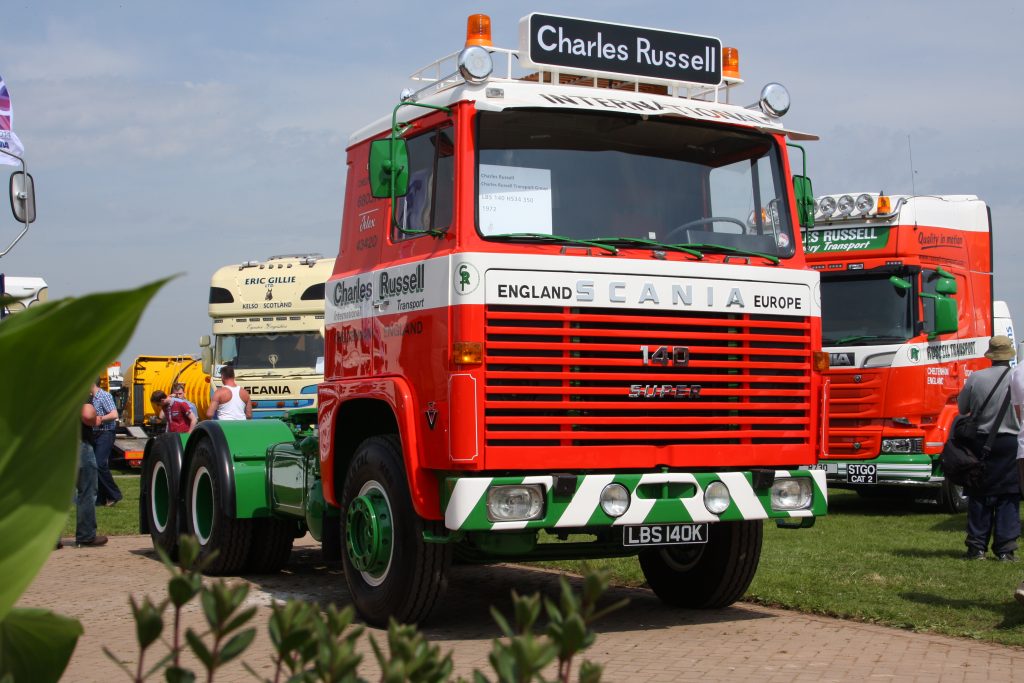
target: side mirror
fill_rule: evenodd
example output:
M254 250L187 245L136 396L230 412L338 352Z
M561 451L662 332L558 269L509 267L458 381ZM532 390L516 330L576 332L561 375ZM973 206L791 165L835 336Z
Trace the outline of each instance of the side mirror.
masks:
M210 335L202 335L199 339L199 346L203 348L211 346L211 339Z
M36 218L36 211L33 176L21 171L10 174L10 198L12 211L17 221L26 224L34 222Z
M905 279L898 276L891 276L888 281L895 287L900 290L908 290L912 288L912 284Z
M374 198L383 198L392 197L392 177L394 181L394 197L404 196L408 190L408 152L406 140L398 138L388 138L386 139L373 141L370 148L369 169L369 177L371 193Z
M952 295L957 293L957 285L955 279L952 277L943 277L936 282L935 289L937 294L948 295Z
M201 354L201 364L203 372L207 374L211 374L212 364L212 355L213 357L212 349L209 345L202 347ZM210 338L206 337L207 341Z
M958 316L957 303L955 299L940 296L934 300L935 322L935 329L929 332L934 335L951 333L958 331Z
M793 175L793 185L795 194L799 224L801 227L808 228L813 227L814 223L814 197L812 183L809 177L801 175Z

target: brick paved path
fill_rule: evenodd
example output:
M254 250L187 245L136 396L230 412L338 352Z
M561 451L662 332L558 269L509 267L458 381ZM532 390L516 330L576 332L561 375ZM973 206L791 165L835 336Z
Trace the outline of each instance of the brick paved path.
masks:
M646 589L613 589L611 598L629 597L632 605L598 623L599 638L587 656L606 665L605 681L749 680L764 681L995 681L1024 680L1024 650L742 604L720 611L703 612L667 609ZM167 573L152 552L148 536L114 537L106 548L55 551L39 576L18 604L49 608L80 619L86 629L63 680L73 682L128 680L100 650L104 644L130 663L135 661L134 630L126 595L164 597ZM509 613L509 591L557 593L557 574L520 567L454 567L448 597L424 633L446 651L455 647L456 672L467 676L477 667L486 671L490 640L499 634L486 608L492 603ZM344 604L349 600L340 569L323 566L319 551L308 537L299 542L288 572L270 577L247 577L253 586L249 600L261 607L255 623L261 631L247 657L249 665L269 675L269 641L264 631L271 601L297 597ZM233 666L216 679L224 683L254 680L241 666ZM362 673L370 681L380 673L367 644ZM197 606L187 616L187 623L197 627L202 621ZM382 643L386 634L374 632Z

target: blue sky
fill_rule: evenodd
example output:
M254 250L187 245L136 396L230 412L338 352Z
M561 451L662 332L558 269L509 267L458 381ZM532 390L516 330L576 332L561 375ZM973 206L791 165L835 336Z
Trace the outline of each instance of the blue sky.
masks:
M821 135L821 141L807 145L815 193L858 192L977 194L991 205L996 234L996 293L1009 302L1018 325L1024 325L1024 242L1023 141L1016 118L1024 109L1019 31L1024 18L1014 3L910 2L606 2L309 2L92 2L9 3L5 8L0 68L12 95L16 129L37 184L39 219L19 245L0 261L0 272L43 276L53 297L134 286L168 274L182 273L157 297L120 360L126 363L139 354L196 354L198 337L209 332L206 305L210 274L221 265L298 251L336 254L344 188L345 144L350 133L390 110L412 71L462 46L467 14L490 12L496 45L516 48L518 19L533 10L712 35L739 49L744 85L737 99L755 101L762 84L777 80L789 88L793 103L786 125ZM5 247L18 231L8 213L0 216L0 239ZM913 182L907 139L913 147Z

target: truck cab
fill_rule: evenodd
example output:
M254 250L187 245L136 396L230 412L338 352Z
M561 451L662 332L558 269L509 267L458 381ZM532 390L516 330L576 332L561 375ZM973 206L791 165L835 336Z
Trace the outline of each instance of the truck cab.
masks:
M973 195L916 196L852 193L818 197L814 229L804 232L804 245L810 265L821 272L823 347L829 354L828 440L820 463L831 485L852 487L866 495L899 488L935 496L951 511L963 508L962 490L945 483L937 459L957 410L956 398L970 372L990 365L983 355L992 332L996 303L992 296L991 218L986 204Z
M741 84L738 53L717 38L535 13L520 20L518 50L496 47L485 15L469 17L465 47L415 72L412 83L380 118L350 137L339 254L326 287L324 370L316 411L291 411L284 419L200 425L188 440L179 467L169 460L185 528L194 531L219 572L278 565L291 543L287 533L308 530L341 558L353 604L372 624L425 619L444 594L449 564L635 555L652 589L670 605L711 608L735 602L751 583L760 557L764 520L802 529L826 512L825 473L800 469L816 463L823 432L819 273L806 268L799 227L813 218L810 180L790 170L789 143L814 137L784 128L789 96L780 84L765 86L757 111L730 103L730 89ZM163 524L170 511L154 507L153 527ZM163 499L157 482L151 501Z
M236 382L248 392L251 398L254 419L280 417L288 410L316 407L316 387L322 378L324 365L324 300L325 282L332 271L333 259L316 254L270 256L266 261L253 260L220 268L211 279L209 306L213 337L205 336L200 339L205 371L216 378L222 365L234 366Z

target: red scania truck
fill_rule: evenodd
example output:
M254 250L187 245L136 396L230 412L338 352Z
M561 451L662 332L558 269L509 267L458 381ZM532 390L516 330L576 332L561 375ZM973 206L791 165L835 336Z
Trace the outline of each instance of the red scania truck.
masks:
M983 356L996 319L1006 320L1006 306L993 301L991 219L986 204L973 195L915 196L851 193L818 197L814 228L803 232L804 248L810 265L821 272L823 345L830 356L827 444L820 463L831 485L851 487L866 495L905 491L930 493L950 512L966 509L962 489L945 481L937 460L957 410L957 396L970 372L990 365ZM998 332L1012 334L1012 326L1004 322Z
M824 472L799 469L815 463L824 428L818 273L805 267L798 216L812 220L813 195L805 175L792 180L786 140L811 138L782 127L788 96L778 83L765 87L760 111L729 104L729 88L740 83L737 53L713 38L533 13L521 21L519 51L493 47L487 17L473 16L465 49L415 74L420 89L406 91L388 116L355 133L350 140L339 257L326 289L325 374L317 411L291 411L283 420L201 423L185 443L154 439L143 484L143 523L158 545L173 549L173 532L180 527L198 536L205 554L219 549L212 571L280 568L296 535L308 532L341 555L353 603L370 623L422 620L439 600L451 560L487 562L636 555L653 590L671 605L717 608L740 598L757 570L765 518L786 526L808 526L827 510Z

